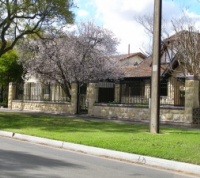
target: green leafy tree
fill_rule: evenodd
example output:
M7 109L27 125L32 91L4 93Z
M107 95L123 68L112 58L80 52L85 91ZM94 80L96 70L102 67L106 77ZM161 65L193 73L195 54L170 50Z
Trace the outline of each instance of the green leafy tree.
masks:
M23 81L22 80L23 69L22 65L18 63L18 60L19 58L16 51L14 50L10 50L10 51L6 53L0 57L0 95L0 102L7 102L8 92L8 88L9 82L15 82L19 83Z
M23 69L22 65L18 63L18 60L19 58L16 51L15 50L11 50L0 57L0 83L4 85L9 83L10 82L21 82L22 80Z
M74 7L73 0L0 0L0 56L1 56L13 48L20 39L27 35L35 34L41 37L41 30L46 32L49 31L53 31L57 30L62 29L62 27L68 23L73 23L74 15L70 9Z

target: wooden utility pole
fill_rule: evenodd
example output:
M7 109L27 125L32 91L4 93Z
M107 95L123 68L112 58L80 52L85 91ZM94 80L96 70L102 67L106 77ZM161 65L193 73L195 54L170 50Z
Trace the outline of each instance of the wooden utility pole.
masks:
M162 0L154 0L154 27L153 32L154 30L153 37L153 56L152 69L151 88L151 109L150 128L150 132L153 133L159 133L159 125L160 105L160 57L161 35L161 31L162 7Z

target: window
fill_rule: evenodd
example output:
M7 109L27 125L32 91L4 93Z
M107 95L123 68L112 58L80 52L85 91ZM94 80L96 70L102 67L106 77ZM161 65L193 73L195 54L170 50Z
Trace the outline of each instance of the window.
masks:
M145 84L144 80L134 79L132 80L134 81L124 81L124 82L121 86L121 102L124 103L137 103L141 102L144 98L145 88Z
M160 82L160 96L167 96L168 94L168 80L164 78L162 78Z
M98 102L113 102L114 100L114 91L115 93L114 87L114 83L108 82L100 82L98 85L99 89L98 96Z
M43 100L49 100L50 101L51 100L50 96L51 92L51 88L50 84L47 84L43 86Z
M122 95L127 96L144 96L144 82L141 80L135 80L137 81L133 81L127 82L123 84L122 85Z
M44 94L50 94L50 90L51 90L50 84L48 84L44 86L43 91Z

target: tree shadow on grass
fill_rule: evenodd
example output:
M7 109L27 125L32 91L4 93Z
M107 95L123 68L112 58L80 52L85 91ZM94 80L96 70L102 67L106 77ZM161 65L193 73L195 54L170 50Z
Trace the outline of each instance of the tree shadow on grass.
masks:
M164 127L160 129L164 130L165 133L173 134L177 134L182 135L180 134L185 135L200 135L200 129L196 128L192 128L188 127L189 128L185 127L184 128L178 127L172 127L168 126L170 127Z
M119 123L114 121L109 120L105 120L90 118L78 118L74 117L49 114L39 113L8 113L0 112L0 129L5 130L24 129L28 128L29 129L38 129L44 131L61 133L68 132L96 132L101 131L111 133L115 132L116 133L149 133L149 129L148 125L144 124L139 124L124 122ZM184 128L178 128L169 126L169 127L164 126L160 128L162 135L163 133L172 134L181 134L200 135L200 129Z
M42 114L26 114L22 113L20 114L12 113L6 114L8 113L1 113L0 116L0 129L12 129L37 128L41 130L47 131L66 132L94 132L96 131L113 132L131 133L138 132L148 132L148 126L144 125L137 125L125 123L116 123L98 119L74 118L65 116L61 116Z

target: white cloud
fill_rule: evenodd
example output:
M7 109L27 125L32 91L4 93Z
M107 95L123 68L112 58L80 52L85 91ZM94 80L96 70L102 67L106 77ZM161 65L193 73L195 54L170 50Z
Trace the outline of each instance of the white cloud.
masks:
M154 0L140 0L142 1L136 0L84 0L84 4L80 4L80 10L79 15L78 13L79 18L82 17L86 17L90 20L93 19L93 21L112 31L116 36L116 37L120 39L121 43L118 48L119 53L127 53L128 49L128 44L132 45L131 46L131 52L140 51L149 41L148 37L144 30L142 26L135 22L134 16L139 15L144 15L144 14L148 15L153 14L153 10ZM179 0L163 0L163 12L162 12L164 19L169 21L173 18L179 17L183 9L183 5L177 5L177 2L183 2ZM190 16L196 17L195 14L190 13ZM77 4L81 2L81 0L77 0Z
M131 48L131 52L140 51L140 50L148 40L147 36L143 29L140 25L134 21L134 17L136 14L140 14L146 11L148 12L149 10L149 13L153 11L153 1L151 0L143 0L143 2L130 0L99 0L95 0L97 10L96 17L96 18L100 20L104 27L109 29L114 32L115 35L120 39L121 43L118 49L119 53L127 53L128 51L128 45L130 44Z
M85 17L89 15L88 11L84 10L79 10L77 14L79 17Z

